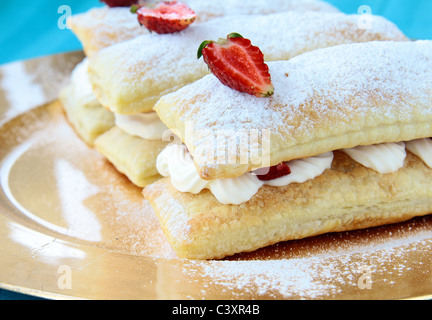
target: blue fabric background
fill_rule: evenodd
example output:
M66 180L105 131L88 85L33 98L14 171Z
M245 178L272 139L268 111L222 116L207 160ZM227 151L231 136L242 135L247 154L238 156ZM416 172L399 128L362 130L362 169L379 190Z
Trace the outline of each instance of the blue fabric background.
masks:
M11 0L0 0L0 64L13 61L80 49L81 45L69 29L59 29L58 22L63 22L62 18L65 12L58 13L58 9L63 5L69 6L73 15L87 10L92 7L102 5L99 0L46 0L30 1L20 4ZM342 11L348 13L357 13L359 6L369 4L374 14L383 15L395 23L404 31L406 35L414 39L432 39L432 0L327 0Z
M62 24L65 11L59 11L62 5L69 6L72 14L83 12L92 7L103 5L97 0L47 0L29 1L22 3L10 0L0 0L0 64L30 58L81 49L81 45L69 29L61 29ZM384 16L396 24L408 36L413 39L432 39L432 0L327 0L342 11L348 13L357 13L360 5L367 5L371 7L373 14ZM0 289L0 300L23 299L32 299L32 297L18 294Z

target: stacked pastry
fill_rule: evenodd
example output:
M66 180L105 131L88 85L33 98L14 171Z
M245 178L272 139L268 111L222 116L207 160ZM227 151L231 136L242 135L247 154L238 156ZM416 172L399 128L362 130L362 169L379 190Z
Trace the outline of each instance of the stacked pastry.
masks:
M101 50L112 45L132 39L144 34L149 34L149 31L138 23L136 15L132 14L129 6L105 6L94 8L84 13L75 15L68 19L68 25L80 41L87 58L91 57ZM94 95L87 76L88 62L86 58L82 64L78 65L72 77L71 85L62 93L61 98L71 122L85 141L92 145L95 138L114 125L114 117L111 113L104 110ZM209 1L185 0L197 13L197 22L204 22L221 16L236 15L268 14L277 12L292 11L302 11L336 12L336 8L324 2L313 0L304 1L300 0L278 1L273 6L269 6L263 1L223 0L216 3ZM152 5L155 0L144 2Z
M364 30L358 28L359 16L340 13L295 12L289 11L277 14L244 16L229 16L191 25L188 29L179 33L162 35L157 34L143 35L131 40L106 48L90 59L88 73L95 95L104 106L116 114L116 126L95 141L96 148L102 154L133 182L141 187L161 178L156 167L156 159L158 155L167 144L167 139L162 139L163 127L159 127L157 140L152 140L144 134L151 129L149 122L156 126L159 120L152 108L161 97L201 78L209 73L207 65L202 61L197 59L197 49L203 40L222 37L234 31L240 33L262 49L267 61L285 60L307 51L344 43L361 42L376 40L406 40L405 36L390 22L380 17L374 17L374 29Z
M361 29L360 16L342 14L320 1L282 1L272 9L262 2L227 1L215 9L210 2L187 1L197 13L198 21L183 31L170 34L149 33L141 27L126 25L125 8L101 8L112 15L99 14L98 29L110 24L106 33L97 31L83 16L71 22L89 57L74 74L75 89L66 88L61 97L70 120L82 137L98 123L98 129L86 140L137 186L144 187L144 195L152 205L173 248L180 258L203 259L222 258L239 252L255 250L274 243L336 231L349 230L402 221L432 211L431 159L432 105L431 45L428 41L410 42L395 25L381 17L371 17L370 29ZM270 97L260 98L228 88L213 74L203 60L197 60L196 52L203 40L222 38L234 32L241 34L261 49L271 75L274 91ZM101 114L95 112L73 94L84 94L95 101ZM111 24L115 16L123 22ZM281 175L280 165L287 170ZM96 16L92 10L86 17Z
M172 143L159 156L157 165L160 172L165 178L144 189L144 195L151 203L171 244L180 257L198 259L221 258L238 252L249 251L282 241L307 237L324 233L357 229L398 222L432 213L432 71L432 41L404 42L374 42L349 44L320 49L288 60L268 63L275 94L268 98L259 98L224 86L213 74L164 97L154 107L163 122L174 130L184 144ZM280 163L289 166L291 173L261 181L255 168L264 166L253 159L251 150L257 150L272 169ZM256 140L249 137L254 130L260 133ZM238 139L225 139L235 133ZM239 154L242 149L247 156Z
M166 128L159 120L156 114L151 110L156 99L146 108L137 107L133 109L127 105L118 106L100 95L94 96L92 85L88 78L88 59L94 56L103 49L142 36L143 40L151 43L147 49L150 53L140 58L142 62L146 59L153 59L168 50L159 43L159 36L150 34L148 30L139 24L136 15L132 14L129 7L104 7L96 8L80 15L72 16L68 23L81 42L87 57L76 69L73 74L71 84L61 92L60 98L70 122L80 137L91 146L95 146L95 140L100 137L96 146L110 161L136 185L142 187L160 178L155 166L156 156L165 147L166 142L161 141L161 135ZM209 1L197 1L192 0L187 1L197 14L197 22L203 22L223 16L230 16L235 14L250 15L289 11L302 12L310 11L325 12L337 12L335 8L324 2L313 0L303 1L299 0L277 1L274 6L270 7L263 1L248 1L226 0L220 1L216 4ZM123 47L138 52L147 51L138 41L129 47ZM112 78L122 79L129 72L121 71ZM101 54L95 61L101 61L110 56L110 52ZM121 156L125 147L134 151L125 157ZM104 65L102 69L112 69L112 66ZM112 89L106 86L100 91ZM179 34L173 38L182 38ZM176 61L170 61L172 67ZM216 29L217 22L212 26ZM154 69L158 68L155 62ZM122 50L120 46L118 53Z

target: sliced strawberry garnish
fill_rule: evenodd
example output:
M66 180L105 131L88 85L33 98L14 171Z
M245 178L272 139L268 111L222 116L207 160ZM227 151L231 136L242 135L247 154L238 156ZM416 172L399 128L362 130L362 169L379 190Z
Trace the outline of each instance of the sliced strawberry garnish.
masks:
M110 7L128 7L134 4L138 3L139 0L100 0L100 1L105 3Z
M149 31L153 31L160 34L174 33L185 29L196 20L196 14L192 9L184 3L176 1L165 1L159 3L152 8L144 6L132 7L132 12L136 12L138 16L138 20L140 24L146 27Z
M237 33L232 33L227 36L227 39L219 39L219 41L204 41L200 46L198 52L198 59L202 56L213 74L225 85L233 89L259 97L269 97L274 93L274 89L268 67L264 60L264 56L261 50L257 47L252 45L250 40L244 38Z
M268 181L272 180L291 174L291 171L289 166L284 162L281 163L281 164L267 168L259 169L255 171L254 172L258 179L262 181Z

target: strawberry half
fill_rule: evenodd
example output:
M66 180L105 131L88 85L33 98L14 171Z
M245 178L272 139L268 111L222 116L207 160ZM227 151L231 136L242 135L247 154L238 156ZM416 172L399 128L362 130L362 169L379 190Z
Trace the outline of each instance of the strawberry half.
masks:
M281 164L267 168L263 169L259 169L255 171L254 172L258 179L262 181L267 181L272 180L291 174L291 170L289 166L284 162L281 163Z
M219 39L219 41L203 41L198 50L198 60L203 56L205 62L209 67L211 72L225 85L238 91L243 92L259 97L268 97L274 94L274 87L271 81L271 77L268 66L264 61L264 56L261 50L257 47L252 45L250 40L242 37L239 33L232 33L227 36L227 39Z
M110 7L128 7L138 2L138 0L100 0L100 1L105 3L106 4Z
M133 7L131 11L138 13L138 20L140 24L145 26L149 31L153 31L160 34L174 33L185 29L196 20L196 14L192 9L184 3L176 1L165 1L159 3L152 8L143 6L141 7Z

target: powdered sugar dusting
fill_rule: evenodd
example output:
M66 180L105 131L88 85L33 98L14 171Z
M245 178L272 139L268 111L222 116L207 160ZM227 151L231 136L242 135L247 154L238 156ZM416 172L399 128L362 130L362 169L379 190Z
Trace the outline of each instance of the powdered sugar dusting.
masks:
M375 42L364 44L356 44L324 49L302 55L289 61L268 62L276 93L269 99L261 99L229 89L221 84L214 76L210 75L164 99L180 96L187 102L178 108L172 108L171 112L180 114L180 121L196 120L195 129L268 129L283 130L282 126L287 126L303 133L304 127L316 128L319 118L334 118L351 126L350 119L356 116L365 116L372 114L371 109L382 109L388 122L412 120L414 111L407 101L410 96L427 104L430 100L432 78L431 65L432 41L420 41L416 43L400 42ZM310 113L303 112L302 106L312 100L321 101L327 96L330 103L315 103L313 112L319 117L309 120ZM426 116L431 115L432 108L420 108L419 112ZM372 105L373 98L384 100L384 106ZM165 115L161 113L161 118L166 119ZM191 102L198 97L197 103ZM297 133L295 139L301 135ZM199 99L200 95L206 98ZM397 106L392 108L385 106Z
M185 272L200 272L203 277L208 279L207 288L217 287L218 291L231 294L236 298L261 298L259 297L290 299L324 299L346 297L350 295L360 297L364 294L379 297L379 290L389 290L403 279L411 276L415 268L420 267L429 259L428 248L432 243L432 230L417 230L419 233L411 233L409 226L415 226L417 222L411 222L406 225L407 229L396 229L393 235L391 231L387 232L383 229L380 237L368 237L367 231L361 231L361 236L350 243L344 242L343 238L346 233L335 235L335 242L328 251L318 254L306 251L305 255L294 255L289 259L244 261L240 260L199 262L194 260L186 264ZM322 249L325 245L320 243L319 239L313 244ZM293 249L300 243L293 243Z
M7 102L12 106L4 116L5 119L8 120L28 110L45 102L46 97L43 90L42 86L34 81L35 76L27 72L25 68L25 64L21 62L14 62L16 63L5 64L1 69L0 86L5 93L7 98ZM23 86L26 90L26 94L23 94Z
M305 12L285 12L280 14L225 17L194 25L179 33L164 35L144 35L103 50L90 61L90 80L102 104L115 107L118 101L129 101L136 104L134 112L147 111L153 107L154 100L148 105L148 98L156 99L163 95L176 90L203 77L210 72L203 60L197 61L197 49L203 40L216 40L233 32L237 32L250 39L253 44L261 48L267 61L284 60L311 50L343 43L361 42L375 40L406 40L405 36L390 22L382 18L374 17L374 29L364 30L358 28L358 16L339 13Z
M132 15L129 8L117 7L113 8L104 7L92 9L84 13L75 15L70 18L68 22L74 32L83 44L84 50L88 56L92 56L100 50L117 43L129 40L141 35L150 33L147 29L140 26L135 15Z
M198 22L207 21L215 17L218 17L230 15L242 15L265 14L269 14L288 11L316 11L337 12L338 10L331 5L323 1L309 0L274 0L270 6L267 0L231 0L213 1L191 0L184 0L197 14Z
M87 12L72 16L68 22L77 36L82 41L85 50L88 56L92 56L100 50L109 46L135 38L141 35L150 33L147 29L139 24L136 14L131 14L129 7L109 7L93 8ZM268 14L289 11L308 11L337 12L338 10L326 2L313 0L281 0L273 1L271 6L264 0L220 0L218 1L184 0L197 14L196 22L204 22L218 17L236 15Z

